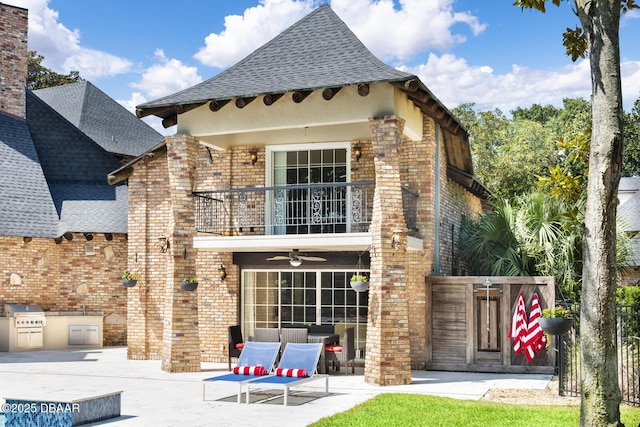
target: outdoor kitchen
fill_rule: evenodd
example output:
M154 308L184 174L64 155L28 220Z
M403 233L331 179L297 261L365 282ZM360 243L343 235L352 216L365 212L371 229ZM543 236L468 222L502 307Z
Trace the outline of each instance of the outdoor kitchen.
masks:
M40 305L30 304L5 304L0 321L0 351L5 352L74 348L103 347L103 314L99 312L62 312L44 311Z

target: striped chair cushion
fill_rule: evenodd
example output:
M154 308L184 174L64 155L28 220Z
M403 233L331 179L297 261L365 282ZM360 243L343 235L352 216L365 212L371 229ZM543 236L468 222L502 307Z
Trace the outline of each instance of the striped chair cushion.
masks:
M233 368L233 374L244 375L253 375L258 376L267 375L268 373L266 368L262 366L243 366L241 367L237 366Z
M276 371L276 375L278 376L291 377L308 377L308 375L307 371L303 369L285 368L277 368Z

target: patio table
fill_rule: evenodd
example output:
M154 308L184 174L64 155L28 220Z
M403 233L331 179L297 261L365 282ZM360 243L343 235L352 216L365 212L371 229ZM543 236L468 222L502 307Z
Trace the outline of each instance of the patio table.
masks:
M319 365L318 369L319 373L323 374L327 373L327 370L325 354L325 346L333 344L339 344L339 335L335 334L317 333L309 333L306 340L310 343L323 343L323 348L320 354Z

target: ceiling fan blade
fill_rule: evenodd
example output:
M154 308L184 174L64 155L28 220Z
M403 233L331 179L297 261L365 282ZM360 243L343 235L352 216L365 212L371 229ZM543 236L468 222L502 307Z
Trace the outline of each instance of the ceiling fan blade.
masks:
M286 256L276 256L265 259L268 261L283 260L290 260L290 257Z
M326 259L321 257L313 256L307 256L299 255L298 258L305 261L316 261L321 262L326 261Z

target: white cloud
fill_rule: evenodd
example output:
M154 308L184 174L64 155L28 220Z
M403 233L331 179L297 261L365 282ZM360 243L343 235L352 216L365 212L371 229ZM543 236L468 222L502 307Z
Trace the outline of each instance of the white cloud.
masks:
M131 61L120 57L96 50L80 48L75 54L67 57L62 65L65 70L75 70L79 71L81 77L91 81L102 77L109 77L128 72L132 66Z
M79 71L81 77L89 80L107 76L112 76L126 72L131 68L132 64L129 60L105 52L85 48L80 45L80 33L78 29L70 30L58 21L59 16L57 11L48 7L49 0L5 0L6 3L29 9L29 37L28 44L30 50L34 50L44 57L43 65L57 72L66 73L73 71Z
M234 64L278 34L283 30L311 11L313 7L313 1L277 0L260 0L260 5L246 9L243 15L230 15L225 17L224 25L225 29L219 34L212 33L205 38L205 45L193 56L204 64L215 67L223 68Z
M583 97L588 99L591 92L590 74L588 61L567 65L560 70L552 71L537 70L513 65L509 73L495 74L489 66L471 66L463 59L451 54L437 55L431 54L426 64L409 68L403 66L403 70L417 75L447 107L451 108L463 103L475 103L477 108L482 109L498 108L506 113L519 106L525 107L534 103L561 106L563 98Z
M331 0L331 7L367 47L377 56L384 60L407 60L419 53L434 49L446 50L466 40L465 36L452 32L451 27L457 24L466 24L474 35L481 33L487 27L469 12L454 12L453 7L453 0L400 0L400 9L395 8L392 0ZM206 65L222 68L232 65L275 36L312 10L319 2L311 0L261 0L260 5L247 9L242 16L230 15L225 18L225 29L218 34L212 33L206 37L204 46L193 56Z
M625 110L630 111L635 101L640 98L640 61L623 60L621 65L622 83L623 99Z
M469 12L453 12L453 0L400 0L400 9L395 8L392 0L373 1L369 0L333 0L331 5L334 10L359 38L375 55L384 60L396 60L405 61L417 54L435 49L446 50L466 40L466 36L452 32L452 27L456 24L466 24L475 36L483 31L487 27Z
M198 73L197 68L184 65L181 61L174 59L168 59L161 49L157 49L154 54L159 63L154 64L145 71L140 82L131 84L132 87L143 91L151 98L158 98L169 94L174 93L202 82L202 78Z

